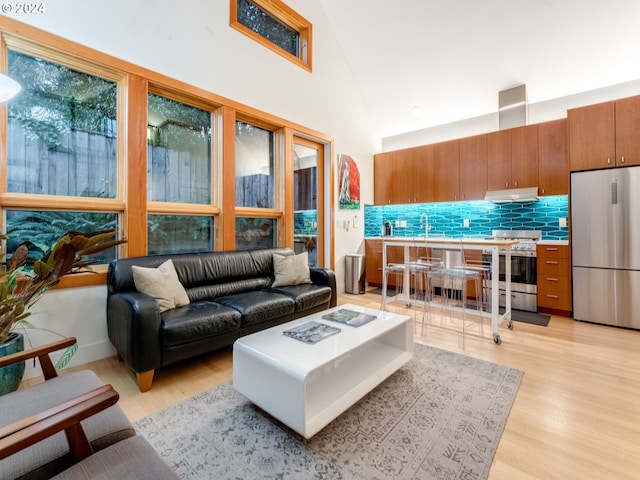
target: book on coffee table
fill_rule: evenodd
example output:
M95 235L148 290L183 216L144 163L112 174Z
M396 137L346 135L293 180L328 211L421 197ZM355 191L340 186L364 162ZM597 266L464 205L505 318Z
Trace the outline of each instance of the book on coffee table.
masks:
M377 318L377 316L361 312L354 311L349 309L340 309L336 311L322 316L323 319L340 322L352 326L358 327L367 323Z
M288 330L283 331L283 334L290 337L308 344L314 344L328 337L339 333L342 329L314 321L310 321Z

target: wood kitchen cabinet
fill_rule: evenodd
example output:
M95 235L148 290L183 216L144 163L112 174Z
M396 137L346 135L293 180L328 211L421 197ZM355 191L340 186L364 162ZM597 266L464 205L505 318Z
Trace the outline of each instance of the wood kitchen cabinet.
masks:
M484 198L487 190L487 135L478 135L476 136L460 139L459 152L459 192L460 200L478 200Z
M626 98L568 110L568 139L569 165L570 171L577 171L604 168L619 167L629 165L640 165L640 96Z
M393 152L385 152L374 155L374 204L381 205L391 203L393 179L392 175L393 163Z
M538 158L538 179L539 195L565 195L569 193L569 171L567 149L567 120L564 118L555 121L545 122L538 124L538 145L539 149Z
M513 188L533 187L538 186L538 125L528 125L487 134L487 157L488 169L487 182L488 190L499 190Z
M460 199L459 181L460 167L460 140L454 140L438 143L434 145L434 190L436 202L455 201Z
M571 272L570 251L568 245L537 245L537 300L538 310L561 314L565 316L569 316L572 309L571 278Z
M365 278L368 285L381 286L383 282L382 255L382 240L378 239L365 239ZM404 254L403 247L397 246L389 246L387 250L387 263L404 263ZM393 286L397 285L402 286L402 278L397 278L393 274L389 276L389 285Z
M423 203L433 202L435 198L433 186L434 180L433 144L423 146L378 154L374 156L374 201L375 205L394 204Z

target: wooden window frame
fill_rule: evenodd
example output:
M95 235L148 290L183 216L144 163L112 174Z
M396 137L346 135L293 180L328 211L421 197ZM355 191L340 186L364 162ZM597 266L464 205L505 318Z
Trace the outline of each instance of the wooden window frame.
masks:
M238 22L238 15L237 0L230 0L230 26L240 32L267 48L298 65L308 71L312 72L312 24L280 0L248 0L264 11L269 15L287 26L298 33L299 37L299 56L295 56L252 30L244 25Z
M41 57L118 83L118 186L116 198L93 198L7 193L5 187L0 188L0 208L45 209L112 212L120 215L120 235L129 241L119 247L118 258L145 256L147 247L147 214L152 213L210 215L215 217L215 250L235 250L235 217L262 217L278 219L277 245L293 248L293 236L288 234L293 222L293 184L289 174L292 166L292 141L294 134L325 143L325 161L331 165L331 175L324 178L334 178L333 139L323 133L173 78L71 41L10 18L0 16L0 71L6 72L7 66L7 46L24 53ZM149 92L212 111L212 205L172 204L147 202L147 96ZM235 172L235 119L273 131L275 135L274 165L276 201L274 209L235 208ZM94 272L65 276L55 288L63 288L105 285L107 265L94 266ZM0 183L6 186L6 142L0 141ZM7 132L7 107L4 103L0 108L0 140ZM332 190L327 207L333 221L334 194ZM334 266L333 243L331 238L329 264ZM331 229L331 221L325 227Z

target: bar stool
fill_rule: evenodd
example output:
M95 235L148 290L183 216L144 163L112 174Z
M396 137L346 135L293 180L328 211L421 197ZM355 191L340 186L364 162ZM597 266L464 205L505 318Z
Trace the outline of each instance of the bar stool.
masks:
M441 290L440 300L441 308L445 309L449 309L449 319L452 320L452 311L458 302L457 292L460 292L460 298L462 317L462 333L465 334L466 320L466 312L468 308L467 295L467 284L470 280L474 282L476 300L479 298L480 302L476 301L476 306L477 312L480 316L481 322L481 330L483 335L483 331L482 308L484 299L483 288L483 277L484 273L479 266L466 264L464 256L464 249L460 240L460 248L448 251L458 253L459 257L458 261L454 263L445 259L443 268L437 268L430 271L427 275L432 297L429 308L429 315L431 316L433 312L432 308L436 297L435 290L439 285Z

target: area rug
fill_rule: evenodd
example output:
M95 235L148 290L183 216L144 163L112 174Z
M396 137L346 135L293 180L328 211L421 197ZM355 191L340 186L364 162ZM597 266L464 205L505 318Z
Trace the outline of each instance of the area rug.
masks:
M486 479L522 377L522 371L423 345L415 345L415 358L313 437L306 440L255 406L234 390L230 381L136 422L134 427L151 443L164 459L183 479L306 480L462 479L467 480Z

